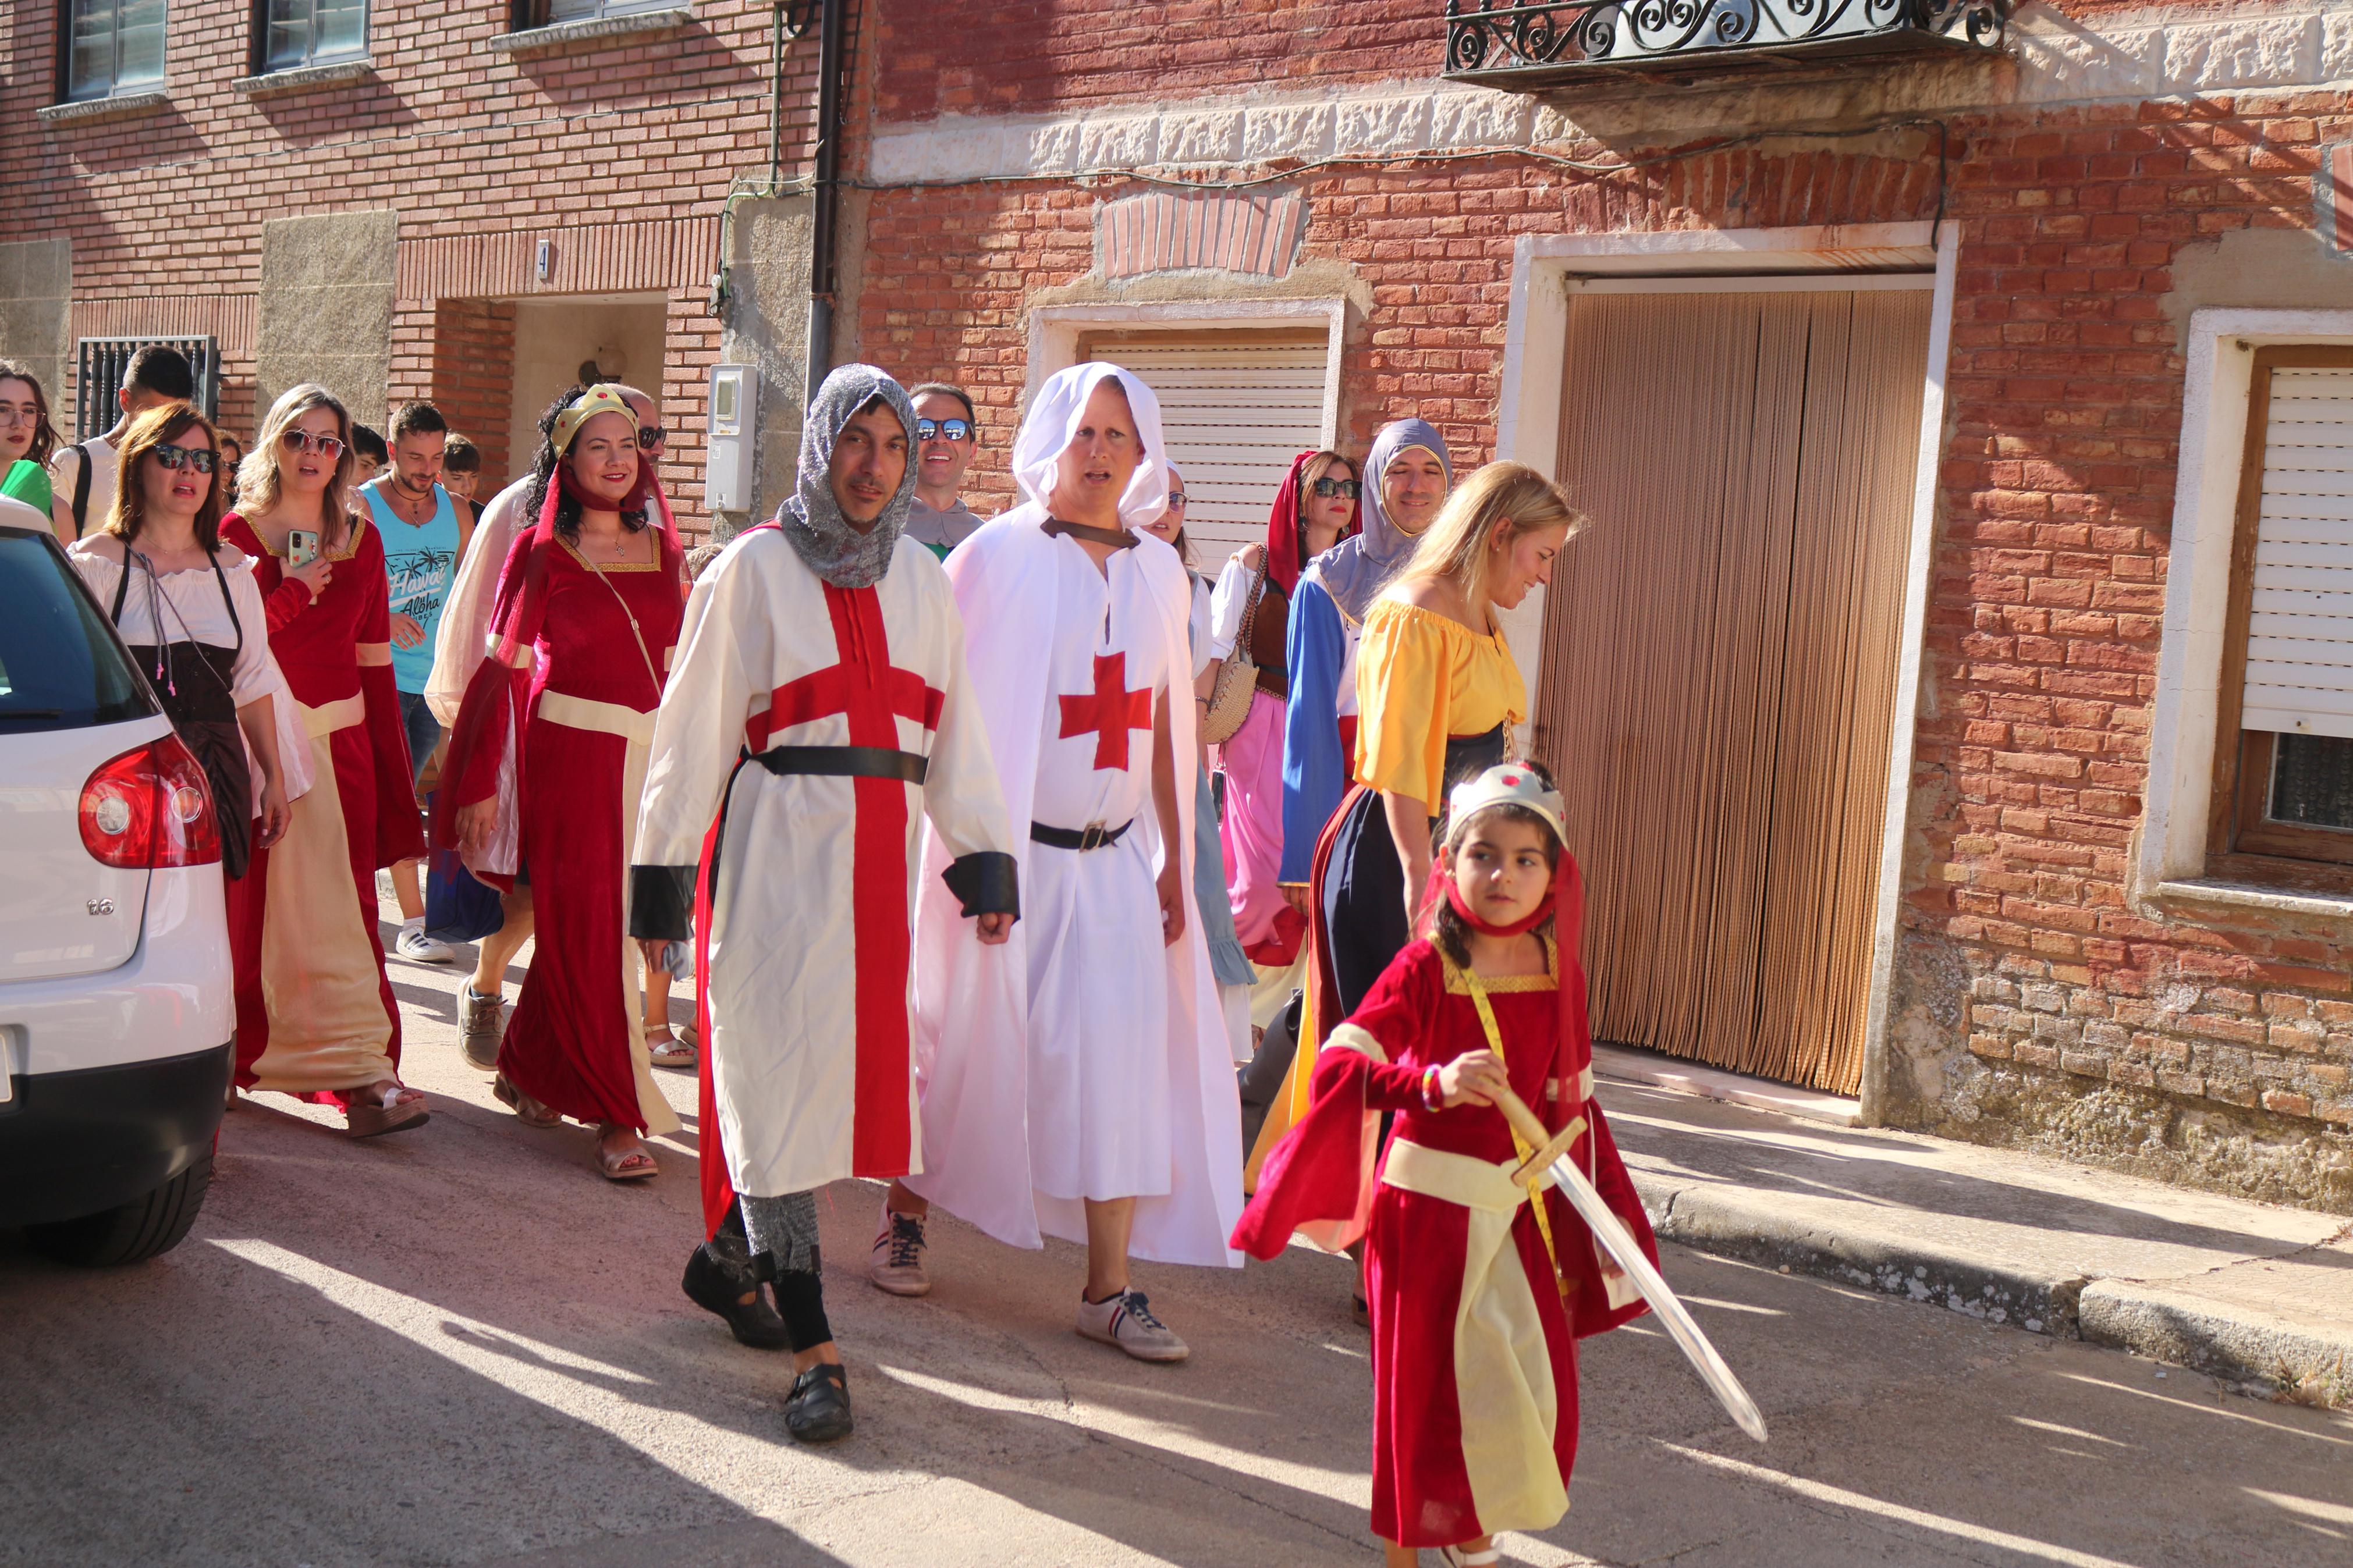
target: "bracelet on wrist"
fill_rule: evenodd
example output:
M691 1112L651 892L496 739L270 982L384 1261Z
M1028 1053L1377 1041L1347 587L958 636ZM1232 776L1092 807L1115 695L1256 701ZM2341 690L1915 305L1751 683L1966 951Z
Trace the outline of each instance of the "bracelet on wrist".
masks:
M1420 1084L1420 1095L1425 1110L1434 1112L1444 1109L1443 1098L1439 1087L1440 1067L1433 1065L1425 1068Z

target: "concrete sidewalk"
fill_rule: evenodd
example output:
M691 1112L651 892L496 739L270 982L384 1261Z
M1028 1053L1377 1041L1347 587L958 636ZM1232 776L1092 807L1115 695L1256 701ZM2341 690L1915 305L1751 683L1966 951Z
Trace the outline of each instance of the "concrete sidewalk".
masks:
M2353 1220L2168 1186L2039 1157L1900 1132L1840 1125L1836 1110L1810 1106L1803 1117L1717 1099L1630 1079L1660 1077L1640 1053L1600 1052L1601 1100L1661 1237L1687 1246L1910 1299L2034 1332L2079 1339L2198 1370L2301 1403L2353 1406Z

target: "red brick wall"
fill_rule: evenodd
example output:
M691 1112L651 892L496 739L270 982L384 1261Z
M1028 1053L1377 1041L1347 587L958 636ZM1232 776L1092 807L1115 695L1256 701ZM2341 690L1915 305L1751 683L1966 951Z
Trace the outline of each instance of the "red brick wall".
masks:
M1324 87L1409 79L1436 74L1445 56L1444 0L1180 0L1172 4L1136 4L1132 0L1008 0L988 7L982 25L962 26L923 0L874 0L881 59L874 79L875 111L887 121L923 120L944 114L1033 114L1147 99L1179 104L1188 93L1217 93L1232 100L1262 90L1296 91ZM2243 5L2230 0L2057 0L2054 9L2076 19L2123 13L2226 16Z
M508 448L512 389L515 311L512 302L496 300L441 300L437 306L429 395L453 430L467 437L481 450L482 479L477 493L486 500L519 470Z
M2181 247L2246 226L2310 229L2319 143L2353 130L2341 101L2317 95L2239 108L2227 100L1957 119L1950 213L1962 244L1915 821L1928 850L1913 864L1904 933L1906 982L1982 1066L1952 1073L2023 1076L2052 1092L2144 1091L2132 1137L2180 1104L2275 1112L2274 1132L2353 1125L2353 984L2337 932L2261 917L2148 921L2125 907L2126 848L2140 817L2185 366L2167 306ZM1935 160L1925 141L1909 156L1736 150L1628 176L1586 179L1518 160L1334 174L1301 182L1312 214L1301 264L1343 262L1372 295L1371 317L1351 330L1342 372L1342 446L1360 451L1378 423L1408 405L1439 424L1463 461L1492 454L1514 237L1522 234L1893 221L1932 212ZM1024 376L1029 298L1089 273L1095 205L1135 189L1107 181L1085 191L1053 184L990 184L879 194L872 202L861 316L862 353L905 376L955 379L974 391L987 429L974 485L980 510L1011 499L1004 465ZM1977 995L1934 994L1940 970ZM2003 1137L1998 1126L1947 1128Z
M231 82L247 72L250 5L244 0L174 0L164 110L106 121L42 123L32 111L53 100L54 31L29 18L0 37L0 205L11 215L8 237L70 237L77 299L144 302L179 295L253 296L259 285L264 219L357 209L397 209L403 241L588 224L715 217L734 177L766 173L771 7L762 0L697 0L692 24L674 33L612 38L522 60L488 52L486 41L507 27L504 4L376 5L370 26L374 79L257 100L235 94ZM674 279L667 379L696 405L671 409L671 423L690 426L666 469L681 490L681 521L700 528L700 385L718 337L702 312L706 277ZM815 36L786 46L786 177L801 171L814 119ZM425 395L435 384L429 302L396 321L392 395ZM253 423L251 344L226 353L223 416L248 436ZM27 0L28 17L51 0Z

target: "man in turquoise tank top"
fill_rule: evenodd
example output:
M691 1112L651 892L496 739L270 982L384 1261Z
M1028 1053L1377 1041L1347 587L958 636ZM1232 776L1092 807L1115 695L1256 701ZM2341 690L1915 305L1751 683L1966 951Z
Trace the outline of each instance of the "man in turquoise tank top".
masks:
M427 703L425 692L433 664L435 633L473 521L470 508L461 512L440 482L448 426L439 412L428 402L412 401L396 408L388 428L391 467L359 490L368 521L380 531L390 585L391 659L415 773L420 779L440 739L441 728ZM391 872L404 922L395 947L398 956L416 962L448 963L456 955L448 944L426 934L417 859L396 862Z

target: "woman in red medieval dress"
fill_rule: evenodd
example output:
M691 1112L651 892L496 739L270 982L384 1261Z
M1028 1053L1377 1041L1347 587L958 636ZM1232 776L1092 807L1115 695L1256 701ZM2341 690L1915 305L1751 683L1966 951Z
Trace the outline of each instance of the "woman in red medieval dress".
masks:
M1408 944L1315 1058L1311 1110L1271 1153L1233 1243L1262 1259L1275 1255L1295 1231L1333 1248L1363 1237L1375 1382L1373 1524L1393 1568L1436 1546L1455 1564L1494 1563L1496 1531L1547 1529L1564 1516L1577 1432L1576 1338L1620 1325L1647 1309L1558 1193L1519 1185L1513 1172L1528 1154L1494 1103L1506 1084L1556 1132L1579 1128L1567 1151L1653 1258L1651 1232L1592 1092L1591 1051L1577 941L1583 893L1574 860L1564 852L1560 799L1539 767L1505 763L1457 788L1430 885L1440 894L1430 936ZM1389 1143L1377 1167L1370 1157L1379 1113L1396 1114Z
M501 578L491 633L494 647L470 682L452 734L435 837L459 848L475 872L505 890L527 881L536 908L535 955L500 1049L495 1093L528 1125L552 1128L567 1117L597 1128L596 1169L616 1183L651 1177L659 1169L642 1140L681 1125L653 1081L640 1020L638 966L659 957L628 938L627 877L655 716L682 617L681 551L664 499L638 452L637 416L612 386L574 387L547 411L531 506L538 525L517 537Z
M242 509L221 519L220 538L254 559L253 577L264 601L269 645L295 700L319 784L294 802L285 837L254 851L246 875L227 884L237 1007L237 1084L343 1107L354 1137L417 1127L428 1118L424 1097L398 1082L402 1029L377 931L375 870L424 852L420 821L411 803L412 773L391 669L388 582L383 544L373 527L348 513L351 424L344 407L322 386L294 386L273 405L236 481Z

